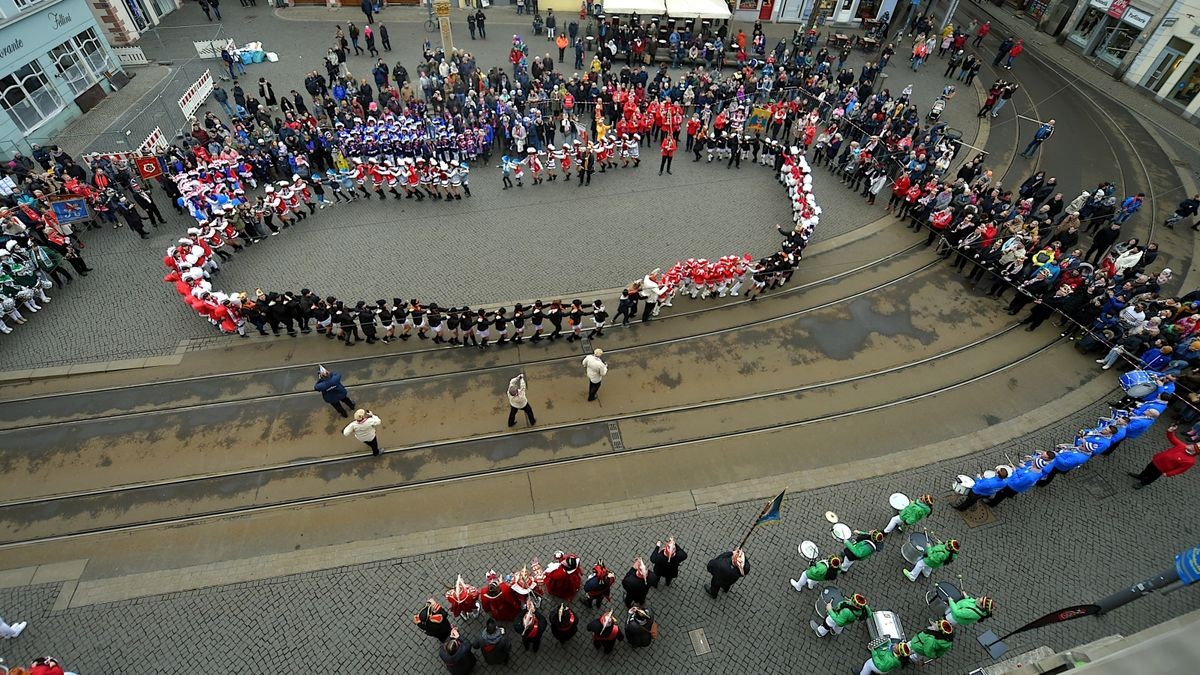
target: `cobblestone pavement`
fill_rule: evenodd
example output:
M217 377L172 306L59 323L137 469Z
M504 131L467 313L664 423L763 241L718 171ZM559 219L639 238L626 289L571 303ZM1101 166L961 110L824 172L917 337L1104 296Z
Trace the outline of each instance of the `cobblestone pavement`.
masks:
M439 595L460 571L477 584L487 569L516 570L536 555L545 561L556 548L579 553L587 564L602 556L621 577L633 555L648 555L655 539L673 534L690 555L676 584L650 592L649 602L661 622L660 640L648 649L633 651L623 645L609 658L592 652L585 633L563 649L549 640L540 654L515 653L514 667L529 672L591 673L617 671L791 673L856 672L865 658L866 628L853 626L838 640L821 642L807 628L816 592L794 593L786 583L803 569L796 545L811 538L827 553L835 550L822 514L833 509L854 528L880 527L890 516L888 494L932 492L938 501L928 527L937 538L959 537L965 547L961 558L932 579L953 581L961 573L967 591L995 597L998 617L984 627L1004 632L1055 608L1092 601L1169 567L1173 553L1195 544L1195 530L1175 517L1200 507L1192 476L1161 480L1148 490L1134 493L1124 472L1138 469L1163 445L1161 425L1108 460L1096 460L1048 487L1002 505L991 523L972 529L946 503L951 477L1049 446L1105 410L1096 404L1026 438L960 461L938 463L917 471L788 496L782 522L760 528L747 545L751 574L715 602L700 591L706 559L736 542L760 504L748 503L357 566L54 612L58 583L0 591L5 619L30 621L30 628L17 640L3 643L10 663L52 652L81 673L211 673L234 661L244 671L280 673L344 672L350 662L359 673L440 672L435 642L413 628L408 618L429 595ZM1195 590L1149 597L1107 615L1024 634L1009 641L1015 653L1044 644L1059 650L1114 633L1129 634L1200 606ZM926 584L903 580L898 537L837 582L844 591L866 593L873 607L899 612L907 634L918 632L933 614L922 602ZM974 640L980 629L965 629L950 656L932 667L935 672L962 672L989 661ZM713 652L696 657L687 634L703 628ZM476 637L483 621L463 622L463 633ZM583 624L596 612L575 606Z
M713 165L695 164L682 151L676 158L674 175L657 177L658 152L643 148L644 166L595 176L591 188L564 187L560 182L501 193L496 167L478 165L471 174L474 197L455 204L364 201L322 212L303 226L242 253L215 281L216 287L232 290L311 288L322 293L365 298L420 297L445 304L501 302L619 287L650 269L684 258L748 252L763 255L779 243L772 225L791 218L784 193L766 168L744 165L740 172ZM4 339L0 371L174 353L181 340L214 335L163 284L162 253L189 224L174 214L159 191L157 200L169 220L144 242L126 228L87 233L85 257L96 272L62 291L50 292L55 301L32 321ZM282 20L261 5L257 8L226 7L224 32L241 44L256 38L281 55L278 63L249 66L247 92L260 74L270 78L280 95L301 84L304 74L316 65L332 32L331 22ZM825 215L815 241L842 234L874 220L882 211L868 206L820 170L813 181ZM175 59L194 72L197 61L184 62L191 40L211 39L216 31L190 3L141 43L150 58ZM387 10L403 20L390 24L394 52L385 56L415 65L426 33L401 10ZM500 10L491 40L459 43L476 51L482 65L504 64L504 34L517 29ZM949 108L946 120L970 139L976 134L973 92L964 92ZM915 84L915 101L925 106L942 87L939 67L894 77ZM372 61L356 56L350 63L366 73ZM863 55L855 54L849 63L861 67ZM321 36L297 43L296 36ZM96 321L97 311L111 320Z

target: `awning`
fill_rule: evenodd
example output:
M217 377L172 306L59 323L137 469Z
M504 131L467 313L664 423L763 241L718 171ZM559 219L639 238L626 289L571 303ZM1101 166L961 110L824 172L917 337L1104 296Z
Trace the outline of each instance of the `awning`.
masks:
M666 0L667 14L675 18L691 18L721 20L727 20L731 18L732 14L725 0ZM608 7L607 1L604 7Z
M603 4L603 10L605 14L631 14L635 13L646 16L657 16L665 13L666 8L663 0L606 0Z

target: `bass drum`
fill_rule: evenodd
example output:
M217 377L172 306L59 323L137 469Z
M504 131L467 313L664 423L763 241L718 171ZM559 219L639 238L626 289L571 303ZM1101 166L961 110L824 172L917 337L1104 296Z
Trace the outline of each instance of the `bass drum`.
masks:
M1153 394L1158 389L1158 384L1155 378L1155 373L1144 370L1135 370L1120 376L1119 383L1128 396L1137 399L1143 399Z

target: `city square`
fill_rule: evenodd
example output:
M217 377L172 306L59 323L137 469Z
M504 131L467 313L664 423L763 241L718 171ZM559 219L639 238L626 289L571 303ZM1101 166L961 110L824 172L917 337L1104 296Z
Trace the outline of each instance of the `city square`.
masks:
M467 672L494 669L486 621L505 629L509 667L534 672L882 672L919 667L949 673L1043 668L1068 651L1097 672L1172 672L1197 655L1186 639L1200 605L1190 582L1197 420L1195 231L1200 154L1193 125L1100 72L1004 7L943 5L881 26L756 22L742 7L728 24L553 11L581 46L559 47L520 5L448 10L456 53L441 54L434 8L387 6L337 62L339 34L358 36L367 14L355 2L342 7L186 4L142 33L129 82L52 134L26 133L22 154L6 153L3 368L0 425L7 486L0 501L0 658L11 668L50 654L66 672L103 673L310 672ZM989 609L985 623L953 626L953 650L930 658L923 651L949 608L936 596L948 583ZM636 588L667 540L688 552L673 583ZM839 625L817 599L862 594L877 617ZM579 636L534 648L561 605L578 617ZM674 39L704 31L696 64L672 63ZM232 65L214 52L257 42L272 58ZM615 574L612 592L556 586L556 581ZM1014 633L1045 614L1068 609L1087 617ZM952 564L930 562L929 551L953 542ZM1172 592L1122 591L1152 577ZM668 40L642 60L643 36ZM727 563L738 582L718 589ZM615 625L627 644L604 642Z

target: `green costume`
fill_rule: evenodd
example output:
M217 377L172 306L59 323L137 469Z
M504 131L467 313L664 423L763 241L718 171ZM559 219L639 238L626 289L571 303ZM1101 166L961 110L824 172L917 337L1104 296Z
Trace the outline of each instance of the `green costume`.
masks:
M913 501L902 509L899 514L902 523L909 526L913 525L929 516L932 511L931 507L919 501Z
M962 626L972 625L991 615L977 604L977 600L968 596L965 596L958 600L950 600L949 605L950 614L953 618L955 623Z
M952 561L956 555L949 547L947 543L938 543L927 548L924 554L924 562L929 568L936 569L940 568Z
M871 651L871 660L876 670L882 673L887 673L901 668L903 665L899 657L896 656L891 645L887 645Z
M844 627L857 620L863 620L871 616L871 612L870 607L866 605L860 607L847 600L843 600L828 611L828 615L838 627Z
M850 541L845 544L845 549L850 560L864 560L874 553L876 549L874 543L870 541L868 535L860 535L860 539Z
M938 658L948 652L953 645L952 641L945 638L943 633L939 631L935 633L926 630L919 633L910 640L909 644L912 651L930 660Z
M806 578L812 581L827 581L836 577L837 569L830 566L828 560L821 560L812 565L806 571Z

